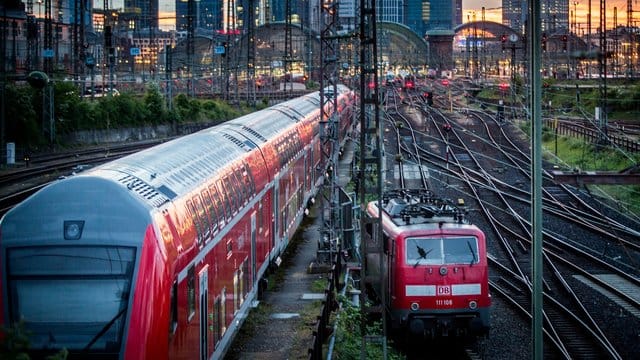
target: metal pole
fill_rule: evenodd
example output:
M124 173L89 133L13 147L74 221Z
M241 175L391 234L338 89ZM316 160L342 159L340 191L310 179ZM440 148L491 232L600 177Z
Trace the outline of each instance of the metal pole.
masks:
M5 140L6 136L5 131L5 89L7 77L6 57L7 43L7 31L8 27L7 16L7 7L3 5L3 15L2 20L0 23L0 45L2 52L2 56L0 56L0 68L2 76L0 87L0 154L3 154L6 149Z
M532 329L533 346L532 359L542 360L543 356L543 341L542 326L543 322L542 273L542 239L542 160L541 81L540 69L541 65L541 36L540 1L529 1L529 8L530 14L528 23L530 38L529 47L531 58L531 66L529 66L529 76L531 80L531 93L530 98L531 116L532 152L532 169L531 192L532 213L531 213L533 241L532 248L532 271L533 275L532 294L532 316L533 320Z

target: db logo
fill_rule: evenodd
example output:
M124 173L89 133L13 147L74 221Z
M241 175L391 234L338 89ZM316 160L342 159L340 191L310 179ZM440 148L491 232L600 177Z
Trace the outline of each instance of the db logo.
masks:
M446 285L442 286L437 286L437 295L440 296L447 296L451 295L451 288L449 285Z

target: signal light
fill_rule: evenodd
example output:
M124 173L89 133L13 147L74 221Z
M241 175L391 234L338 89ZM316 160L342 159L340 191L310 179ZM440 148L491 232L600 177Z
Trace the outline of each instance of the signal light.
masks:
M501 42L502 50L505 50L506 43L507 39L507 35L505 34L504 33L501 37Z
M567 43L568 39L567 35L563 35L562 37L563 47L563 52L566 52L567 50Z
M546 33L543 33L542 36L542 51L545 52L546 52L547 48L546 45L547 41L547 37Z

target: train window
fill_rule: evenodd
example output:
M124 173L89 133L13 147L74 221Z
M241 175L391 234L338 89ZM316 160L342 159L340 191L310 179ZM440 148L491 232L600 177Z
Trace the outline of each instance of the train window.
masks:
M479 262L477 239L478 238L472 237L443 238L443 246L444 264L475 264Z
M3 259L3 275L7 281L3 284L10 295L6 300L6 323L13 324L24 321L24 332L29 334L29 338L34 350L51 343L55 336L56 347L80 350L86 345L91 353L110 351L120 349L125 330L126 312L131 295L131 284L136 256L136 249L131 247L113 246L33 246L7 249Z
M239 202L237 190L232 186L231 177L227 176L223 178L224 189L225 188L227 196L230 200L231 207L232 209L232 213L236 213L239 208Z
M199 195L192 196L193 205L195 210L195 214L197 218L201 225L201 227L198 241L201 245L210 235L210 230L211 226L209 224L208 216L203 206L202 201Z
M240 169L236 169L231 175L231 181L232 185L236 190L237 196L239 200L239 206L245 204L248 198L248 192L244 185L244 183L242 180L242 173Z
M188 269L187 282L187 293L188 315L189 322L193 317L195 315L196 305L195 282L195 269L193 265Z
M242 280L244 285L243 288L242 294L244 299L247 297L249 289L250 274L249 271L250 271L249 266L249 259L245 259L245 260L242 265L242 270L243 278Z
M221 299L219 295L215 300L214 305L214 324L213 329L214 333L213 335L216 347L217 347L221 338L222 331L221 314L222 305L221 304Z
M255 182L252 174L248 165L244 164L243 166L244 172L243 170L244 179L245 183L246 183L251 195L253 196L256 195L255 192Z
M222 289L221 294L221 307L220 314L221 320L220 318L221 328L221 337L226 331L226 287Z
M290 133L287 137L287 144L288 160L292 160L295 156L295 145L293 140L292 137L293 134Z
M213 232L217 231L218 225L218 218L215 207L209 192L206 188L201 193L203 201L203 204L206 209L209 216L209 223Z
M230 257L232 254L232 249L233 249L232 245L232 241L230 240L228 240L226 244L227 257Z
M299 136L295 136L294 138L296 149L296 153L299 153L302 149L302 144Z
M406 242L406 263L413 266L431 264L429 265L442 264L441 245L441 238L409 238Z
M237 170L234 170L229 176L229 182L231 185L232 190L235 195L236 199L238 202L238 209L240 209L245 202L245 195L244 188L241 186L242 184L239 179Z
M224 204L226 214L226 218L229 219L232 217L231 206L228 195L223 185L222 180L218 180L217 183L218 192Z
M201 243L203 237L204 231L204 227L198 215L198 212L193 203L192 200L187 200L186 204L187 206L188 212L191 216L195 225L198 238L198 243Z
M426 238L408 238L406 244L406 260L409 265L420 265L467 264L474 264L479 262L477 238L469 236L467 237Z
M258 230L259 233L262 233L263 229L262 230L263 224L263 218L264 214L263 213L263 208L261 200L258 205L258 213L256 217L256 226Z
M170 322L169 331L171 335L175 333L178 325L178 303L177 299L178 285L177 281L174 281L171 291L170 300Z
M225 217L224 210L223 200L220 195L218 190L215 185L210 185L209 188L210 193L213 203L214 208L218 215L218 219L220 227L224 226L224 221Z
M233 282L233 312L234 314L238 311L239 307L239 299L240 301L238 294L239 282L239 278L238 271L234 271Z

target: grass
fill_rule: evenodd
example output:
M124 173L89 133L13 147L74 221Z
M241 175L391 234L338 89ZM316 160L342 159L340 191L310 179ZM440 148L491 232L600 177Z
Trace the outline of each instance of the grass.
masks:
M640 155L636 154L628 155L609 148L602 148L596 145L586 143L579 139L568 137L559 136L557 143L557 158L550 156L556 162L561 162L563 166L583 171L620 171L640 162ZM638 185L588 185L587 190L598 196L604 198L623 211L630 211L640 216L640 184ZM544 136L543 146L549 154L556 154L556 143L553 136Z

